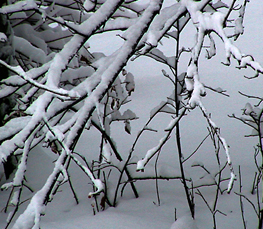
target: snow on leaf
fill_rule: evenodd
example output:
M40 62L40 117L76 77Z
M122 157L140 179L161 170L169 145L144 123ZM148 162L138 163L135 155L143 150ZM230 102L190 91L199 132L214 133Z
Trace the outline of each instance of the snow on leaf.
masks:
M140 171L144 172L145 163L143 159L141 161L140 159L137 163L136 171L138 171L136 172Z
M21 11L34 9L38 9L38 7L34 0L26 0L24 1L20 1L16 2L13 4L8 5L1 8L0 9L0 13L5 14L17 12Z
M193 92L194 86L194 82L193 78L189 77L185 77L185 84L187 91L191 92L192 90Z
M198 75L198 71L197 66L193 63L192 63L188 66L187 71L187 77L192 78L196 75Z
M33 47L36 47L43 50L46 55L47 55L48 51L48 46L41 36L42 34L34 30L34 29L31 25L27 24L20 24L14 28L15 36L24 39L33 45Z
M197 106L200 105L201 99L200 95L201 87L201 85L200 87L194 86L194 90L193 91L190 99L188 103L189 106L188 107L192 109L193 109ZM197 85L195 81L194 85ZM202 84L198 84L200 85Z
M29 58L32 61L43 64L47 62L47 58L46 54L42 49L32 46L31 43L26 40L25 39L20 37L14 36L13 41L13 45L15 50L23 54Z
M150 46L151 47L157 47L158 41L157 37L155 35L152 31L149 31L147 35L146 44Z
M1 32L0 33L0 42L4 42L2 43L7 42L8 39L5 33Z
M259 119L261 117L261 113L262 111L259 107L255 107L253 110L253 114L252 112L253 117L256 117L254 118Z
M111 163L111 158L112 152L111 154L110 146L108 142L104 141L102 151L103 161L101 162L106 163Z
M148 31L149 32L144 36L143 43L146 43L148 38L149 38L150 36L151 40L153 44L157 44L158 42L168 30L185 11L186 13L185 7L182 7L180 3L176 3L168 7L163 8L159 14L155 17L148 30ZM141 51L143 54L148 52L153 47L150 45L146 45ZM152 34L148 37L148 33Z

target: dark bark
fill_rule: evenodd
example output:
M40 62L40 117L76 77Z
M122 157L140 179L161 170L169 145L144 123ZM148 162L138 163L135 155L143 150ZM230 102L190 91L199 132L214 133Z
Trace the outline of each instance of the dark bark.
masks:
M10 64L12 58L13 50L12 46L11 45L12 35L12 31L11 26L8 20L8 16L3 14L0 14L0 33L4 33L6 35L7 39L6 41L0 41L0 59ZM15 104L12 96L11 96L4 98L0 99L0 126L4 126L4 119L5 115L9 114ZM12 157L14 156L9 156L4 164L4 168L6 179L10 178L9 177L16 167L14 162L15 158ZM9 74L9 72L7 68L3 66L0 66L0 80L8 78ZM1 1L0 3L0 7L1 7L7 3L7 1Z

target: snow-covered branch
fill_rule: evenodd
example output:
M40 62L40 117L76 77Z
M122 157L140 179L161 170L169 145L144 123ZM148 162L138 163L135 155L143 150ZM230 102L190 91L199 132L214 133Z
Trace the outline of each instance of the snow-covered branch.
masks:
M181 179L192 216L194 217L194 188L216 185L216 199L221 191L220 183L229 179L228 192L232 189L235 176L227 142L221 135L219 130L202 104L201 97L206 95L205 88L209 88L201 83L198 64L201 51L205 47L208 60L216 55L217 48L212 32L220 37L225 47L226 59L225 64L230 65L231 57L237 61L239 69L249 67L256 71L256 75L263 73L263 69L260 63L254 60L253 56L243 54L236 45L233 40L243 33L243 22L247 0L238 8L235 0L231 0L232 4L229 8L220 0L182 0L178 1L152 0L146 2L134 0L87 0L83 1L67 0L45 1L23 0L21 1L10 1L0 8L0 17L6 17L11 31L0 33L0 68L9 73L0 82L0 111L4 110L5 101L10 99L15 102L6 111L0 114L0 162L6 163L16 157L16 169L8 183L2 185L2 189L12 188L5 208L14 208L7 221L9 226L24 198L25 193L21 194L29 181L24 178L31 172L27 164L31 149L41 144L53 152L52 157L56 157L53 168L40 190L34 193L24 212L17 219L13 228L40 228L40 218L45 212L47 205L65 182L70 186L76 200L75 183L68 174L72 161L84 172L87 183L91 181L93 190L87 191L87 198L96 195L95 201L101 199L103 205L116 206L119 196L129 183L136 198L138 195L135 185L135 180L155 179L158 187L158 179ZM127 73L129 61L140 57L142 55L150 57L156 63L165 65L165 69L159 72L171 82L172 92L168 99L150 111L150 117L129 148L128 137L122 136L121 142L123 146L117 148L118 142L113 140L115 122L122 122L121 129L132 136L130 121L138 118L130 104L135 87L134 77L131 71ZM191 166L198 166L205 170L207 178L194 183L191 176L186 175L184 162L190 162L196 154L204 140L200 144L190 156L184 159L182 154L180 123L185 114L196 106L200 107L209 125L209 133L206 138L210 136L215 147L219 171L211 171L201 163L195 162ZM152 122L160 112L173 117L154 148L147 151L143 159L138 161L134 152L138 150L142 133L159 132ZM157 166L158 156L154 168L147 163L161 151L171 137L176 129L177 153L179 157L180 172L169 166ZM238 119L253 128L255 134L261 135L262 124L261 120L262 110L247 104L244 110L246 117ZM191 19L196 29L196 42L192 49L181 47L184 28ZM234 35L228 36L225 31L230 13L238 16L232 29ZM182 52L190 57L188 66L179 66ZM227 159L223 168L219 158L219 152L221 145L225 152ZM84 154L78 146L84 138L89 152ZM230 178L223 178L223 169L228 165L230 169ZM165 54L166 38L169 38L169 53L174 50L175 54ZM118 45L112 45L112 33L117 34ZM208 35L209 48L203 46L205 35ZM94 212L99 211L99 203L92 204ZM223 89L211 89L223 95ZM225 13L218 12L220 7L225 7ZM114 190L110 184L117 180ZM95 143L99 150L92 151ZM1 56L12 55L9 60ZM180 73L182 68L188 68L185 72ZM124 154L126 149L130 149L128 155ZM102 43L95 44L97 38ZM145 169L145 173L136 173ZM94 159L94 151L98 157ZM170 43L174 41L175 47Z
M45 85L41 84L29 77L28 76L24 70L19 66L11 66L4 62L5 61L0 60L0 64L4 65L5 66L9 69L14 72L18 75L22 77L23 79L31 84L36 87L60 96L65 96L73 99L79 97L76 93L77 92L71 91L67 91L61 88L51 88Z
M22 76L17 75L13 75L8 78L1 81L0 80L0 84L4 84L0 91L0 98L4 98L4 97L8 96L16 91L19 87L24 86L27 82L20 77ZM26 75L33 80L37 79L37 78L43 74L48 70L50 66L50 62L47 63L38 68L33 68L30 70L25 72ZM11 86L13 87L10 87Z
M32 118L22 130L15 136L12 139L5 142L0 146L0 151L1 159L5 158L16 150L18 145L22 147L29 134L40 124L43 116L46 112L46 109L49 105L54 96L49 93L44 93L28 108L27 112L32 114ZM47 81L46 82L46 86L49 88L57 88L60 82L61 75L63 70L66 69L68 63L77 52L87 39L89 37L84 37L79 35L75 35L64 47L60 52L56 54L53 60L51 61L50 66L46 74ZM83 31L86 31L87 36L89 36L96 31L97 28L102 24L111 16L122 1L112 0L106 2L103 6L86 21L83 24Z
M33 140L34 135L33 134L25 143L25 144L22 155L21 159L14 177L13 181L9 183L7 183L1 186L1 189L7 189L11 187L17 187L21 186L25 178L25 174L27 167L27 163L28 155L30 150L30 146Z
M72 158L79 167L83 170L85 174L89 176L89 177L93 183L97 190L94 192L90 192L89 195L90 197L99 193L103 191L104 187L104 186L101 180L100 179L96 179L88 167L83 165L82 164L72 153L65 143L64 144L64 139L65 137L63 133L59 131L56 127L54 128L51 126L46 118L44 118L46 124L49 130L49 131L45 140L45 141L49 141L58 140L58 141L62 148L70 158ZM66 171L62 170L63 175L67 178ZM64 168L64 166L61 167Z
M237 60L239 64L236 68L245 68L248 66L255 70L256 74L253 78L258 76L260 72L263 73L263 67L257 62L254 59L251 55L242 54L240 50L233 43L228 37L224 31L225 23L227 15L218 11L210 12L202 12L200 6L200 2L196 2L192 0L182 0L181 3L184 7L185 6L191 17L192 21L195 26L197 30L197 36L196 43L192 50L192 58L187 70L186 85L188 91L193 91L192 96L189 102L190 107L194 108L198 103L200 99L200 95L203 96L205 95L205 90L203 86L200 81L198 70L198 61L199 57L203 44L205 35L209 35L213 50L212 55L216 54L215 53L215 46L210 34L213 32L221 38L225 45L226 61L225 65L230 65L230 58L233 57ZM241 20L243 17L244 13L241 12ZM209 56L211 58L211 52Z
M8 14L17 12L30 10L37 9L39 8L34 0L26 0L24 1L20 1L16 2L13 4L7 5L0 8L0 13L4 14Z
M169 30L173 25L176 25L175 21L179 20L183 20L184 21L183 15L187 14L187 9L185 4L184 1L180 1L180 2L165 8L161 10L160 14L158 15L150 26L148 32L145 34L143 42L146 44L140 52L140 54L144 54L151 50L152 48L157 46L158 43L161 39ZM210 1L211 0L201 0L200 2L196 2L196 9L199 10L203 9Z
M65 147L62 151L57 161L56 161L54 169L42 189L36 193L25 211L18 219L15 224L15 226L24 225L24 221L28 222L24 228L31 228L33 224L35 227L39 227L39 218L44 209L44 205L49 197L53 185L61 171L61 167L67 162L68 154L65 149L71 150L74 146L74 142L78 139L80 133L83 129L87 121L96 107L96 105L103 97L128 60L134 53L136 47L144 32L153 18L158 12L160 8L160 1L152 1L140 18L137 23L132 26L127 30L126 35L127 38L122 47L101 66L97 72L102 72L99 82L86 84L88 87L89 96L85 100L83 107L77 112L78 116L68 135L64 141ZM56 55L47 74L47 85L57 85L59 81L58 75L65 68L66 64L65 60L68 61L69 53L74 53L83 42L83 38L76 34L69 43L65 46L60 55L63 56L62 63L58 61L61 56ZM43 108L47 107L51 97L45 94L38 99L38 102L45 105L40 108L40 104L36 104L36 109L34 109L34 117L40 115L39 111L43 112ZM115 8L119 2L115 1L108 1L103 5L107 5L107 12L109 12L109 8L112 8L115 2ZM96 178L94 179L94 184L98 186ZM94 25L89 23L88 25L94 28ZM34 213L32 217L32 209ZM56 78L52 77L54 74ZM39 117L43 117L43 113L42 115ZM90 79L87 81L91 82Z
M179 116L173 119L165 130L167 133L165 136L161 138L158 145L147 151L147 152L144 158L143 159L138 161L137 164L137 171L144 171L144 169L146 165L157 152L159 152L164 145L168 140L169 139L171 134L173 130L176 126L176 125L181 119L184 115L187 109L185 107L181 112Z
M225 139L221 135L218 126L214 123L209 115L206 110L206 109L200 101L198 105L203 113L204 116L207 120L209 125L215 133L217 136L219 140L223 146L224 149L226 154L227 159L227 163L230 169L230 179L228 185L227 192L230 193L233 187L234 183L234 182L236 179L236 175L235 175L231 159L229 151L229 147Z

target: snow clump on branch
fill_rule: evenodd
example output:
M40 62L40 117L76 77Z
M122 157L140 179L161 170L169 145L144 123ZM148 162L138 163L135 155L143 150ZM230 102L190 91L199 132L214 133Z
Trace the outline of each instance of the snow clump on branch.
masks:
M205 96L205 91L203 86L200 82L198 70L198 60L204 40L205 35L209 35L211 43L213 41L210 35L214 31L222 40L225 46L226 60L225 65L230 65L230 60L231 56L238 61L239 66L236 68L245 68L249 66L256 71L256 75L253 77L257 77L259 73L263 73L263 67L257 62L254 59L251 55L242 54L238 47L235 46L225 33L224 29L227 15L223 13L218 11L210 12L201 12L200 2L196 2L192 0L181 0L180 3L185 6L191 17L192 21L195 26L197 30L197 38L196 43L192 50L192 58L187 70L187 76L185 80L187 89L188 91L193 92L191 97L189 101L189 107L194 108L198 103L200 96Z

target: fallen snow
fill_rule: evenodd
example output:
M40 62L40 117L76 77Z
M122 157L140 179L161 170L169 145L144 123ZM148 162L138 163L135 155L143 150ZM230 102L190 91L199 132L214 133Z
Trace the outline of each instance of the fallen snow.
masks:
M187 216L180 217L178 220L173 223L170 229L198 229L198 226L197 228L195 220L192 219L192 217L187 215Z

